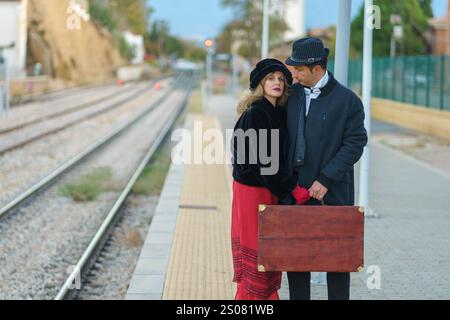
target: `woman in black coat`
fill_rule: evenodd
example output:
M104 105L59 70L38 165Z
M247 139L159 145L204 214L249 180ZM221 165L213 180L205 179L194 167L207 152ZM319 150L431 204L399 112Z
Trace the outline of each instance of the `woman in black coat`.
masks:
M283 108L287 101L289 89L292 84L292 77L290 72L283 63L274 59L265 59L258 63L250 77L250 93L239 102L238 109L240 116L235 127L232 144L233 160L233 196L231 233L234 270L234 280L237 284L236 300L278 300L278 290L281 284L281 272L271 272L263 273L257 271L257 261L258 205L263 204L269 205L282 204L302 204L309 200L309 190L297 186L297 178L288 174L285 158L289 146L286 124L286 114Z

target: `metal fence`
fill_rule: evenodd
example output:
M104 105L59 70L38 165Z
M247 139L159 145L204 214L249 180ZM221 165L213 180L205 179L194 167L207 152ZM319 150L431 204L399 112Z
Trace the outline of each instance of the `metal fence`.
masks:
M416 56L382 57L373 59L372 86L372 96L379 98L386 99L443 110L450 110L450 56ZM349 87L360 95L362 84L362 69L363 64L362 59L350 60L349 69ZM330 61L329 66L329 70L334 70L334 61Z

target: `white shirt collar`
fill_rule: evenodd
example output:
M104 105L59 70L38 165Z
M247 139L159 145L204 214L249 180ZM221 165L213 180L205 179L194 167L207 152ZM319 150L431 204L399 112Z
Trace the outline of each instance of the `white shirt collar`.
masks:
M324 76L319 81L312 89L318 88L319 89L323 88L324 87L325 87L329 80L329 78L328 71L326 71Z
M325 87L329 80L328 70L325 74L314 87L310 89L305 87L305 95L306 93L308 99L316 99L320 96L322 87Z

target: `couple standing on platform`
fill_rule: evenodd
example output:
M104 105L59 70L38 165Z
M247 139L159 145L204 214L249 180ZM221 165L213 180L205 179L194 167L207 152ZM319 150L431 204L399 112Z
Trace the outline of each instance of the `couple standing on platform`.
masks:
M236 300L279 300L278 291L281 285L281 272L257 272L258 239L258 204L279 205L319 205L323 200L327 205L340 206L354 206L354 166L362 155L368 140L364 124L364 109L361 101L352 91L339 83L327 69L328 50L318 38L304 38L293 43L292 55L285 62L289 69L280 61L273 59L263 59L250 74L250 93L239 102L238 111L240 117L235 127L232 144L233 148L233 195L231 237L234 268L234 280L237 284ZM350 296L350 273L327 273L328 299L333 300L348 300ZM311 274L304 272L288 272L290 300L309 300ZM276 162L276 171L270 170ZM244 139L237 138L248 132ZM268 155L271 161L266 158L260 155Z

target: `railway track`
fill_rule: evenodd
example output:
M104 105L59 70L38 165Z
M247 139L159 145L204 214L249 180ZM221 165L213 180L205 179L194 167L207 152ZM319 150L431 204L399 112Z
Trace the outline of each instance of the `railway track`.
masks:
M40 197L35 193L42 193L43 189L54 183L56 179L84 160L90 155L94 156L96 152L103 148L120 135L127 136L132 128L137 127L139 122L149 116L153 117L153 122L159 117L165 117L164 125L158 126L159 132L137 167L126 185L122 190L97 231L76 265L74 269L74 273L67 278L56 297L57 299L68 298L73 291L70 290L72 280L78 275L77 270L80 270L82 275L87 271L96 254L101 248L104 242L105 236L112 225L116 220L127 197L133 185L163 139L167 135L184 106L191 89L194 82L192 78L183 78L174 89L175 94L169 93L154 103L138 115L131 121L125 124L100 141L84 152L77 161L72 161L70 166L59 172L54 178L42 183L42 187L37 189L27 197L9 208L1 217L10 217L10 213L15 209L22 210L22 206L29 201L36 198L32 196ZM174 112L166 113L169 106L173 107ZM77 173L78 169L71 172L72 175ZM91 157L88 162L91 163L92 159ZM183 94L180 93L183 87ZM110 146L107 150L114 147Z
M106 101L122 94L128 90L133 86L137 86L138 82L119 88L112 93L106 92L106 94L102 94L98 97L95 97L91 100L71 106L55 112L42 115L21 122L10 126L0 127L0 137L4 134L19 130L40 122L56 118L91 107L104 101ZM55 104L59 102L62 99L70 98L72 92L69 88L66 92L57 92L57 96L51 96L51 100L42 98L42 100L51 102ZM71 89L76 93L72 94L74 99L78 99L80 95L89 95L91 90L103 86L93 86L95 87ZM163 76L149 82L149 84L169 78L169 76ZM53 99L63 96L58 101Z
M15 101L13 103L14 108L20 108L26 106L31 103L38 102L49 102L57 99L71 97L76 98L80 93L83 94L92 90L96 90L106 88L111 85L116 86L115 81L111 81L107 83L97 84L86 86L80 86L68 88L60 89L45 93L37 94L32 94L23 96Z
M33 142L58 132L82 122L96 117L104 113L120 107L127 102L137 98L149 89L146 84L141 84L131 90L125 91L120 91L108 97L99 99L95 101L84 104L53 114L36 119L31 120L22 124L1 130L0 133L0 156L11 151L25 146ZM101 103L111 99L116 101L103 105ZM27 128L29 132L23 133L16 131ZM92 110L85 112L88 108Z
M170 95L170 89L163 96L139 113L129 121L111 131L109 134L90 145L90 146L67 161L56 169L54 170L45 177L24 191L0 209L0 221L12 212L12 211L56 180L63 174L75 166L79 164L90 155L94 153L107 144L126 130L139 121L139 119L152 111ZM173 85L173 89L180 85L180 81L183 81L183 79L178 78Z
M119 90L110 94L105 95L84 103L78 104L56 112L44 115L39 116L32 119L26 120L17 124L10 126L5 127L0 129L0 136L15 131L25 128L31 125L51 119L66 115L92 106L99 103L115 97L120 95L124 92L129 89L129 87L125 87L119 89Z
M130 179L117 200L93 238L89 244L73 270L64 283L55 299L60 300L70 298L74 291L74 282L76 278L83 279L89 270L89 268L93 265L98 254L107 240L108 235L114 222L118 220L123 206L134 185L147 164L171 129L186 103L191 89L189 89L180 104L176 113L173 114L149 149L147 153Z
M98 84L87 87L80 86L78 87L73 87L55 90L50 92L37 94L31 94L25 95L18 99L12 104L15 108L24 106L30 103L37 102L50 101L55 98L64 97L71 95L75 95L81 91L85 91L87 89L99 88L108 86L110 84L107 83L103 84Z

